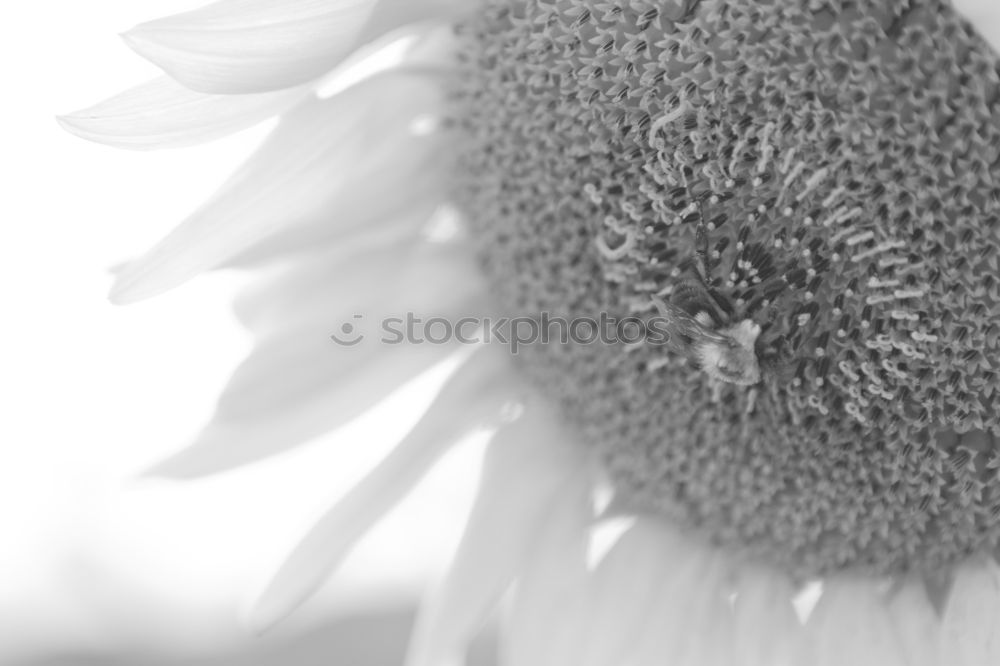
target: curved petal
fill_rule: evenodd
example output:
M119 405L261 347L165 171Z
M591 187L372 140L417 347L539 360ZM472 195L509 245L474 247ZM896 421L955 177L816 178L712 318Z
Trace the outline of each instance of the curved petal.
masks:
M555 589L536 578L537 587L520 584L515 602L509 652L509 666L577 666L584 663L605 666L637 666L730 664L695 645L695 639L709 636L706 628L722 620L721 627L729 626L717 612L725 600L720 594L719 558L658 521L640 518L602 561L594 575L582 574L575 558L563 564L553 559L550 569L537 571L564 583L565 594L558 598L542 599ZM529 615L538 626L532 628L518 615L522 607L547 609L551 616ZM732 639L724 634L719 641Z
M308 94L305 89L297 88L275 92L234 96L198 93L185 88L169 77L161 77L130 89L91 107L56 118L66 130L85 139L120 148L142 150L185 147L209 141L247 128L280 113Z
M590 575L587 569L588 530L594 519L594 510L590 500L591 482L581 474L579 485L560 494L545 513L546 524L535 542L525 568L518 578L511 608L505 619L501 644L501 663L507 666L554 666L556 660L550 656L559 651L560 633L568 637L569 630L575 623L573 618L583 618L586 605L581 591L586 589Z
M314 526L277 573L257 602L248 621L258 630L263 630L285 617L307 599L337 567L356 542L388 511L406 496L427 471L456 440L473 429L496 421L515 390L515 385L505 373L507 358L490 349L482 349L455 372L429 409L405 439L363 480L356 486Z
M740 572L735 603L735 645L736 663L740 666L794 666L795 643L801 628L796 618L791 601L794 595L794 589L789 579L781 573L757 567L746 567Z
M618 663L636 647L653 608L660 602L659 596L660 590L650 581L659 581L669 577L672 568L670 534L658 521L638 520L619 540L600 563L593 574L592 597L589 602L590 616L577 642L578 656L572 660L582 666L612 666Z
M406 346L378 350L372 353L345 354L346 358L336 372L319 379L329 384L293 399L280 392L302 391L301 385L283 386L280 379L271 379L263 395L272 396L278 391L274 406L260 394L248 398L264 406L258 414L245 405L227 408L237 412L217 414L188 447L149 470L147 475L171 478L195 478L224 471L279 454L347 423L379 403L404 384L431 367L446 360L455 348L438 346Z
M941 644L941 623L925 592L923 582L918 580L909 580L894 594L888 605L891 622L907 666L937 666L948 661L942 659Z
M225 267L258 269L267 267L273 268L284 260L294 261L300 255L321 246L336 245L338 257L345 259L361 252L398 243L418 240L425 225L433 216L435 208L439 203L437 193L428 192L427 202L412 202L412 210L380 220L372 220L363 228L343 228L335 224L300 225L278 233L225 263Z
M230 94L268 91L302 84L327 72L353 49L376 4L374 0L220 0L201 8L140 24L123 35L128 45L187 87L201 92Z
M984 558L980 561L967 563L959 568L947 604L942 623L943 646L942 651L955 666L968 666L1000 663L1000 566L991 558Z
M355 344L336 344L325 329L288 332L260 344L232 375L216 406L215 420L225 422L263 419L318 395L326 397L331 389L348 386L383 356L391 355L397 348L384 345L376 339L362 340ZM402 345L398 348L406 354L440 357L453 351L454 347L442 345Z
M621 663L628 666L655 666L662 663L688 664L685 657L693 652L692 640L705 638L692 635L692 631L703 631L704 611L715 606L708 603L717 593L715 582L720 568L717 555L687 535L663 528L665 539L663 547L664 558L669 564L663 579L654 583L656 590L656 602L650 609L635 645Z
M427 666L460 661L465 649L522 567L544 524L544 510L567 486L574 476L582 474L583 451L568 440L562 425L538 403L529 403L520 419L501 428L487 449L480 488L464 536L446 577L421 609L407 661L408 666Z
M345 378L362 373L382 356L404 348L410 354L426 348L433 355L448 353L459 341L434 328L427 330L423 325L432 317L453 321L474 307L478 291L452 287L453 280L466 277L468 272L451 270L446 265L434 271L422 270L403 271L402 277L411 279L408 285L389 283L379 286L390 293L371 299L367 304L364 299L340 302L320 296L295 302L299 307L285 312L280 305L271 308L274 334L262 339L249 356L234 372L218 402L216 418L222 421L263 418L281 409L298 404L331 387L342 386Z
M409 125L414 118L439 110L441 92L427 81L398 71L385 73L357 85L328 100L307 102L286 116L266 143L234 174L211 199L141 258L127 266L119 275L110 297L117 303L131 302L160 293L239 255L281 231L298 225L315 224L356 228L406 209L410 201L441 187L448 161L441 158L447 137L439 133L415 134Z
M336 243L314 243L313 247L291 250L257 264L259 277L240 293L234 301L233 310L239 323L260 335L272 322L278 326L285 326L281 316L308 308L320 298L326 301L325 310L332 304L341 310L349 310L359 303L369 304L383 297L388 287L401 281L397 269L406 258L409 250L422 249L430 243L421 237L422 227L420 221L400 216L396 222L376 224L359 231L345 233Z
M886 604L875 580L870 578L834 577L824 582L823 593L806 623L801 662L825 666L841 666L845 664L860 666L904 666L905 661L892 626Z
M677 659L678 666L732 666L734 659L735 622L728 598L730 592L728 564L723 555L716 553L714 565L701 595L696 599L689 630L694 637L690 642L683 654L683 659Z
M447 17L462 9L460 0L270 0L220 0L202 8L140 24L123 35L128 45L188 88L202 92L220 94L237 94L261 92L291 87L313 80L331 70L356 48L410 22Z
M341 246L289 258L286 272L242 294L237 300L235 308L239 320L258 335L300 327L330 326L360 314L364 316L367 332L383 334L387 317L403 317L407 312L423 318L456 313L466 317L481 314L485 285L476 266L472 249L465 244L428 242L401 236L385 246L345 257Z
M291 260L284 274L266 277L238 301L238 317L259 337L255 347L234 372L219 399L213 419L192 446L156 467L153 473L175 477L191 477L220 471L279 453L349 421L397 390L401 385L453 353L458 343L472 342L480 321L477 316L459 331L466 338L448 334L442 320L455 325L461 318L481 314L484 305L483 288L466 247L424 241L417 243L394 243L339 263L336 252L320 251Z
M370 40L408 24L426 21L447 21L475 9L484 0L379 0L369 23L365 29L364 40Z

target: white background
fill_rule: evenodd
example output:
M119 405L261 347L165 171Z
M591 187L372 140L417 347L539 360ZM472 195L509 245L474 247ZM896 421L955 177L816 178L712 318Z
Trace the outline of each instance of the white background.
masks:
M3 236L0 242L0 332L0 664L19 654L119 650L148 646L165 651L202 651L249 640L239 623L239 613L306 528L403 430L427 396L424 390L397 399L393 419L370 419L286 456L203 481L181 482L141 479L141 471L186 443L208 415L227 374L249 348L249 341L229 316L228 303L240 276L210 275L156 300L120 309L106 302L111 267L142 252L194 208L263 136L262 127L197 149L144 153L120 151L85 142L61 131L53 116L87 106L158 73L116 37L133 24L203 4L188 0L34 0L7 4L0 26L0 66L3 76L0 212ZM466 447L422 487L419 497L367 542L319 599L277 634L293 632L354 604L406 601L447 556L475 480L475 447Z

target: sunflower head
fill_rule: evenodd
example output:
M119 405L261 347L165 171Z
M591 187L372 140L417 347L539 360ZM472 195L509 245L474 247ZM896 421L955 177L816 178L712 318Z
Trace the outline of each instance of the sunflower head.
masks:
M526 372L553 394L602 455L623 503L695 526L714 540L809 576L846 568L894 572L935 569L996 548L1000 532L1000 419L995 405L1000 308L997 161L1000 157L998 60L985 43L943 2L603 2L537 0L493 3L461 27L466 74L455 91L465 143L457 194L478 232L482 263L504 305L516 311L667 318L672 345L539 345L522 355Z
M1000 62L944 0L219 0L204 8L137 27L128 42L170 74L62 121L73 131L106 143L136 148L182 145L229 133L278 113L283 118L262 146L216 195L152 250L120 272L113 297L122 303L164 291L207 269L231 265L258 269L236 309L256 343L225 389L214 418L192 447L158 467L160 474L193 477L261 459L351 420L430 366L453 359L457 366L407 435L315 524L260 596L251 620L260 628L280 619L311 595L365 533L413 490L446 451L473 431L490 430L475 502L453 562L420 611L407 663L417 666L456 663L485 618L504 601L503 664L1000 664L1000 422L996 408L1000 292L997 283ZM466 356L451 345L333 345L329 330L351 335L355 306L381 321L421 308L447 322L472 313L638 324L645 336L522 346L515 363L485 343ZM393 66L331 91L319 78L359 47L424 19ZM814 577L823 579L809 618L793 613L791 599ZM451 234L425 234L437 211L458 206ZM595 536L622 514L629 523L604 553Z

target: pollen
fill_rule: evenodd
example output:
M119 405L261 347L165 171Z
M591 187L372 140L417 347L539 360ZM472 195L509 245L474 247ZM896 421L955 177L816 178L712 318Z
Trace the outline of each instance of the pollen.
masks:
M757 364L753 386L714 381L703 359L672 344L529 345L516 359L525 374L552 396L605 463L621 505L662 516L738 553L772 562L806 578L846 569L893 573L935 571L978 553L997 554L1000 537L1000 341L1000 61L980 37L941 0L708 0L698 1L491 0L459 27L463 75L453 91L456 130L462 154L454 195L472 224L482 266L499 301L512 312L577 317L658 317L657 299L688 299L699 254L708 269L698 286L717 314L709 323Z

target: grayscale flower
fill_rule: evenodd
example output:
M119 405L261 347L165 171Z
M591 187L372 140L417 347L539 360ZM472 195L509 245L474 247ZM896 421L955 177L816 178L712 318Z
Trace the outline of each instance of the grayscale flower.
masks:
M259 276L236 308L257 343L221 396L215 417L192 448L163 464L162 473L193 477L262 458L345 423L430 366L459 354L462 361L413 431L306 536L262 596L255 618L263 626L279 620L311 594L364 533L411 490L441 455L471 430L493 430L474 509L450 571L422 608L409 652L411 666L456 663L487 617L502 614L501 663L511 665L792 664L1000 664L1000 342L1000 60L981 35L944 0L222 0L198 10L140 25L125 40L168 76L62 120L68 129L90 139L133 149L178 146L212 139L277 115L281 120L264 144L200 210L119 275L112 298L125 303L162 292L210 269L241 266ZM447 317L551 314L567 318L608 315L664 325L670 344L528 344L515 356L494 345L333 345L327 334L363 308L369 321L406 310ZM361 48L402 27L403 56L352 83L329 90L327 73L372 51ZM604 557L590 557L592 535L613 520L626 526ZM797 614L793 601L803 589L822 590L814 609Z

